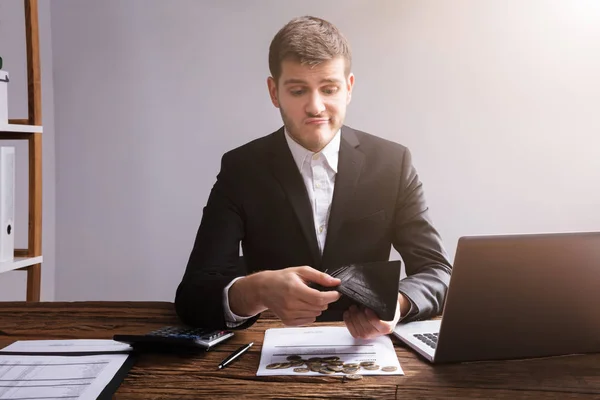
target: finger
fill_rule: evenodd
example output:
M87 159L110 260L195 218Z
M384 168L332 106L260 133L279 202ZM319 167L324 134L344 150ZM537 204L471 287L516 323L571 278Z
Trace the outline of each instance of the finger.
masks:
M307 266L299 267L298 266L297 273L305 282L313 282L326 287L333 287L337 286L341 283L341 279L331 277L330 275Z
M321 314L323 310L323 306L307 303L299 299L286 299L284 303L274 304L271 309L276 315L282 319L289 318L294 318L315 317Z
M311 324L315 322L315 318L298 318L296 319L282 320L283 324L287 326L298 326L307 325Z
M352 306L346 311L348 319L348 322L353 326L356 338L362 338L363 334L363 332L362 325L359 323L357 315L357 308L354 306Z
M352 306L355 308L354 319L356 325L359 325L359 329L361 333L361 338L369 338L375 335L380 335L373 325L369 321L364 311L355 306Z
M359 335L354 324L350 311L346 310L343 314L343 319L345 323L347 328L352 336L355 338L359 338Z
M283 312L282 311L281 316L277 315L282 319L294 319L303 318L301 319L308 318L315 318L320 315L321 315L322 311L320 310L297 310L287 311L287 310Z
M369 322L379 333L383 335L391 333L393 330L393 324L392 322L380 320L376 313L370 309L366 308L365 311L366 316Z
M334 290L330 291L320 291L309 287L304 284L303 283L302 287L298 287L297 294L299 299L306 303L311 304L317 306L325 306L333 302L338 301L342 294Z

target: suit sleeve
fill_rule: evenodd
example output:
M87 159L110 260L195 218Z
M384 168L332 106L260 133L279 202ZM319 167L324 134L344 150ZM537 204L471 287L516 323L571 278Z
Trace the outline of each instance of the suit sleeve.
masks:
M243 179L230 154L225 154L222 159L221 168L203 211L202 218L183 278L177 289L175 300L175 309L181 320L187 325L223 329L227 328L225 320L223 301L223 291L232 279L246 274L239 257L239 245L244 236L244 218L240 192ZM255 316L235 328L240 329L250 326L259 316Z
M407 277L400 281L399 290L412 302L411 311L403 320L403 322L420 319L426 319L441 313L442 311L452 268L442 243L441 237L434 227L428 212L422 184L413 165L410 151L406 149L403 156L399 195L396 201L396 208L394 224L394 247L399 253L404 261Z

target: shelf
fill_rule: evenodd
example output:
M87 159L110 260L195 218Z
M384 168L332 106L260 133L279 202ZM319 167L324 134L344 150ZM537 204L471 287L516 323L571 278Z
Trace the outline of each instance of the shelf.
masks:
M0 134L5 133L40 133L44 130L42 126L32 125L6 124L0 124Z
M38 256L36 257L14 257L14 261L0 262L0 273L6 272L37 264L42 262L43 256Z

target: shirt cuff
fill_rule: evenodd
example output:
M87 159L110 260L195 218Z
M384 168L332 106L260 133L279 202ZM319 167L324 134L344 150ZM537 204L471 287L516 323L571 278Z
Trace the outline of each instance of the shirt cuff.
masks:
M244 277L237 277L230 282L225 288L223 292L223 304L225 321L228 328L233 328L238 327L253 316L247 317L242 317L237 315L232 312L229 304L229 300L228 293L230 288L235 282Z

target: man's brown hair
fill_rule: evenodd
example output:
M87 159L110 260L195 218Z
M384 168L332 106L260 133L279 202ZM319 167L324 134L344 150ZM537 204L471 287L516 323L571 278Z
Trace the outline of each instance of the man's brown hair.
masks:
M281 73L281 65L284 60L293 60L311 66L342 56L345 61L345 74L349 75L351 68L351 49L344 35L331 23L322 19L310 16L304 16L293 19L280 29L271 42L269 50L269 68L272 76L277 83Z

